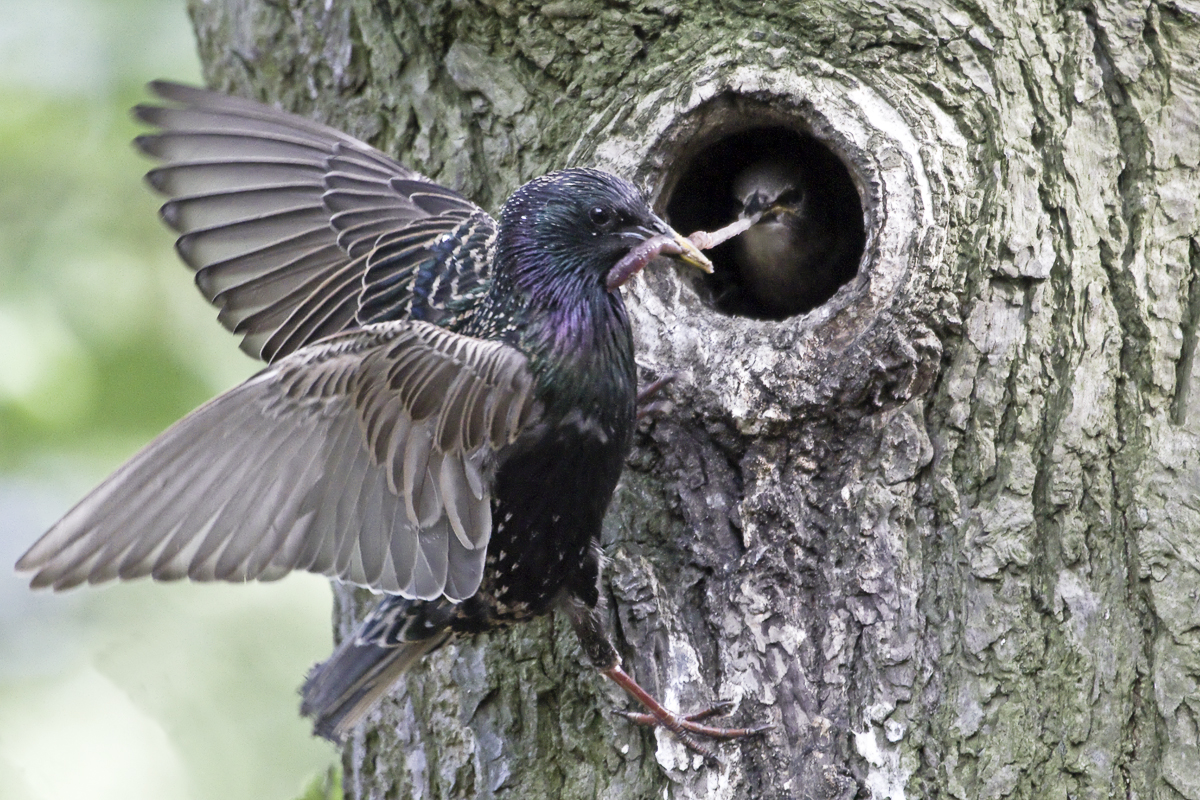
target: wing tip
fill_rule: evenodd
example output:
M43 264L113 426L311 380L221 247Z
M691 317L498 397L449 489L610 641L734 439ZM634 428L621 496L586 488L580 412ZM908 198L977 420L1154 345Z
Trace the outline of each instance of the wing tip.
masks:
M155 126L159 125L158 119L162 111L162 107L142 103L138 103L130 109L130 113L135 121Z
M55 585L65 566L61 557L71 544L70 538L64 543L64 537L55 533L61 531L60 524L56 524L53 528L42 536L21 555L14 565L15 571L19 574L35 573L30 582L31 588L38 589Z
M145 182L156 192L163 195L169 194L168 181L169 169L159 167L149 170L144 176Z
M35 544L21 556L17 560L14 565L14 570L18 573L25 573L34 571L41 565L41 561L37 559L35 552L37 545Z
M161 142L162 134L157 133L146 133L135 136L132 142L136 150L143 155L155 159L161 159L164 157L160 151L158 146Z
M200 259L196 250L196 240L202 231L192 231L182 234L177 238L174 246L178 256L187 266L193 270L199 270L206 266Z
M163 100L178 102L186 102L190 99L209 94L209 90L165 79L153 79L146 84L146 89L153 95Z
M181 210L181 204L173 200L165 203L159 208L159 216L163 223L172 230L178 233L185 233ZM146 175L147 181L149 182L149 174Z

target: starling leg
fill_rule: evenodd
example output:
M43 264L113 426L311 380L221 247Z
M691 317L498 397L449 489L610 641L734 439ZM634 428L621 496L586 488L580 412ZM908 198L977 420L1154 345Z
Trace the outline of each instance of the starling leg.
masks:
M767 727L743 728L722 728L701 724L701 720L725 711L729 705L724 703L691 716L680 716L666 709L621 668L619 656L605 633L602 621L594 608L589 608L576 601L566 603L566 611L588 657L599 670L647 709L649 713L627 715L632 721L662 726L672 733L685 746L711 760L716 758L712 749L696 739L697 736L710 739L735 739L759 734L765 731Z
M734 706L733 701L725 700L707 709L684 716L683 719L690 722L699 722L710 718L727 714ZM627 719L638 724L647 725L653 725L657 724L653 715L641 712L621 711L619 713Z
M613 666L601 671L649 710L646 714L622 712L627 718L640 724L662 725L673 733L690 748L705 755L711 755L706 748L699 747L687 734L693 734L713 739L735 739L760 734L769 729L766 725L749 728L723 728L701 724L699 721L728 711L730 704L726 702L692 715L681 716L667 710L639 685L619 666Z
M677 373L668 373L653 381L640 389L636 397L636 419L639 421L647 417L658 414L664 407L663 402L656 399L663 390L677 379Z

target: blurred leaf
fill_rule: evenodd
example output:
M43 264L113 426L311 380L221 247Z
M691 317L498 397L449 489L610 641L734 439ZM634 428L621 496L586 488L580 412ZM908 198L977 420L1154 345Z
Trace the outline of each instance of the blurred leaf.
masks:
M323 774L315 777L297 800L343 800L342 777L342 769L338 766L332 766Z

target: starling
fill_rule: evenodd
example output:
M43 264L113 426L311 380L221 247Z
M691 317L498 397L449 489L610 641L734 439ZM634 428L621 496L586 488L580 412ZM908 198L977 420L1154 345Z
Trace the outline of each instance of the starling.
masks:
M486 631L563 609L594 665L649 709L631 717L668 727L690 747L707 752L694 736L735 737L753 730L713 728L664 710L624 672L598 613L601 523L632 442L636 390L631 328L618 288L658 254L712 269L704 254L655 215L637 190L620 178L593 169L568 169L530 181L512 194L496 221L473 203L337 130L253 102L159 81L150 88L171 105L136 107L135 116L160 130L137 138L138 148L163 163L147 175L152 186L169 197L161 212L205 297L220 309L219 318L267 368L198 409L159 436L74 507L19 559L18 570L33 572L32 586L60 589L117 579L270 580L301 568L384 593L376 609L305 682L302 709L322 736L341 741L416 660L456 636Z
M753 304L765 317L782 318L811 309L830 297L846 277L847 260L854 258L852 232L842 231L835 218L836 210L815 184L801 163L783 158L768 158L752 164L739 174L733 185L734 197L740 205L739 220L757 219L754 225L737 237L734 253L742 287Z

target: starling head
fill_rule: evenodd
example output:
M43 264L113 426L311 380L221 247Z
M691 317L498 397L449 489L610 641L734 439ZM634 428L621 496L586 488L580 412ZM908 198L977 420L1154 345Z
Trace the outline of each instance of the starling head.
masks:
M672 256L711 272L711 263L690 241L673 230L651 210L643 195L630 183L611 174L589 169L569 169L537 178L516 190L501 210L497 260L497 270L506 271L518 286L558 286L565 279L577 285L602 286L612 291L632 277L655 254ZM645 242L653 242L652 251L631 270L627 256Z
M734 252L743 291L764 317L781 318L809 309L823 301L836 290L848 246L845 237L813 191L812 178L795 162L767 158L746 168L734 181L734 197L741 206L741 218L755 220L755 224L737 238Z
M786 213L795 216L799 215L804 197L802 185L796 169L791 165L782 161L766 160L752 165L740 174L734 184L734 196L741 206L740 218L746 218L756 215L768 217Z

